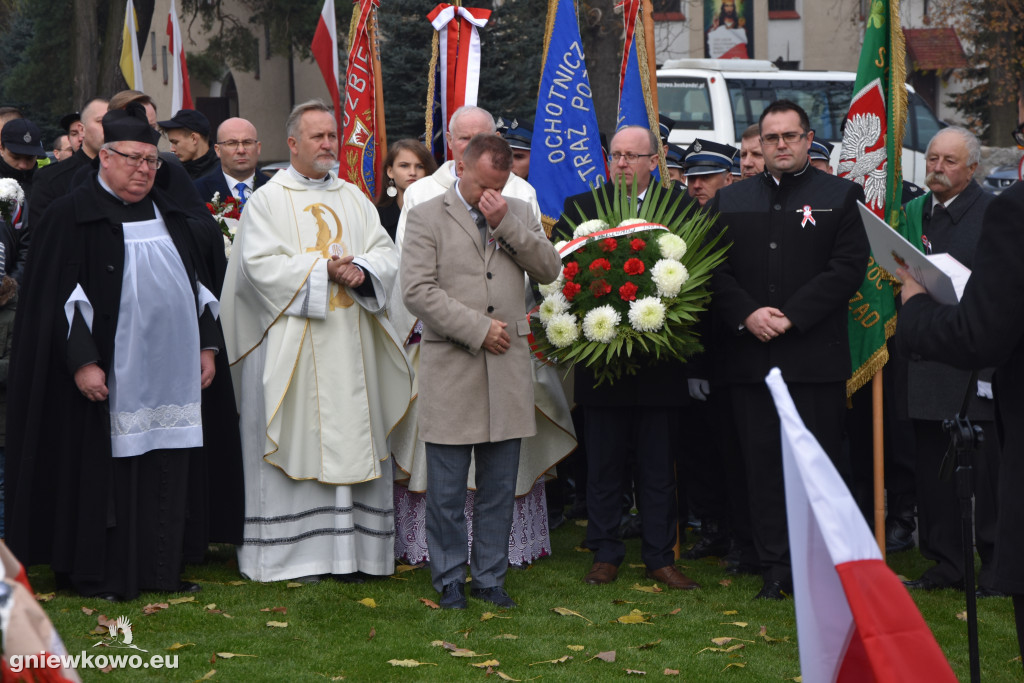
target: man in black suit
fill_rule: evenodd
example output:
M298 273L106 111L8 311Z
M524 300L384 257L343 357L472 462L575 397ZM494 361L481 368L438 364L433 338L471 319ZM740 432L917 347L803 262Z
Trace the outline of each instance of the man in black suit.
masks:
M975 253L973 273L957 306L942 305L925 295L924 289L903 269L896 273L904 283L901 296L904 303L900 313L895 339L898 347L906 352L914 351L926 358L964 368L980 368L996 365L994 384L996 431L1000 449L997 534L996 541L999 551L995 559L993 587L1013 597L1019 649L1024 653L1024 547L1020 542L1020 530L1024 523L1024 497L1020 493L1024 478L1024 403L1024 299L1019 294L1024 288L1024 183L1016 183L993 200L985 211L982 228ZM1024 99L1018 100L1019 120L1024 120Z
M716 373L728 386L738 439L746 471L754 542L763 572L764 585L757 599L782 599L784 591L792 590L778 414L764 380L771 368L779 366L804 422L834 461L840 453L846 402L845 384L852 371L847 333L848 302L864 279L870 248L855 202L865 197L860 186L812 168L808 155L813 136L806 112L793 102L779 100L767 106L759 121L765 171L757 177L721 189L709 204L710 213L719 213L718 225L732 245L712 279L712 313L715 321Z
M222 200L230 196L244 204L255 190L262 186L269 178L257 169L261 148L255 127L247 120L240 118L231 118L224 121L218 129L214 149L221 162L218 169L193 181L204 202L210 202L215 192L219 193Z
M635 448L637 462L633 472L637 487L637 500L642 520L642 556L648 576L675 589L692 589L700 586L674 566L677 521L673 456L678 446L678 409L689 400L684 364L674 361L643 367L634 375L625 375L613 383L595 387L594 374L580 365L575 371L575 400L583 409L588 472L587 489L587 545L595 551L593 566L584 580L594 586L615 581L626 548L618 533L623 488L630 480L628 453ZM619 130L610 143L611 182L622 183L632 191L634 183L640 200L644 200L654 169L658 166L657 139L647 128L628 126ZM563 213L578 223L598 217L593 195L589 192L566 198ZM571 233L565 216L553 228L557 236ZM682 196L679 211L686 210L691 200ZM670 203L683 193L673 186ZM609 194L613 191L610 183L599 190Z
M972 395L967 416L994 437L992 398L980 398L991 381L991 370L981 373L981 386L968 387L969 372L923 358L915 353L905 360L906 372L897 377L897 396L906 397L903 407L912 423L916 447L915 470L920 551L924 557L936 563L917 579L905 582L908 587L929 590L964 585L964 556L955 478L939 479L939 466L950 442L942 422L958 412L968 389ZM958 126L943 129L930 140L926 154L927 184L931 192L906 204L907 221L921 229L923 250L929 253L947 253L972 270L984 213L992 199L972 177L980 159L980 144L971 132ZM998 594L991 586L994 546L997 463L994 438L986 439L984 452L975 460L976 524L976 546L982 561L978 580L980 597ZM899 392L901 383L906 393Z

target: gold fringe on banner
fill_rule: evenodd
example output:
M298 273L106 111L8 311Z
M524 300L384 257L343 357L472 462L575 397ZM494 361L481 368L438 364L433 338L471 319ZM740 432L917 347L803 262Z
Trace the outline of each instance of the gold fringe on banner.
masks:
M439 56L439 36L435 30L432 40L432 48L431 57L429 65L425 120L425 143L428 149L433 153L433 107L435 96L435 91L437 86L435 77Z
M664 147L661 141L658 114L654 107L652 92L652 82L648 64L647 47L645 37L644 25L639 13L634 28L634 42L637 52L637 58L643 95L650 129L654 134L658 142L659 169L663 186L668 187L668 178ZM640 12L644 11L641 6Z
M894 135L895 149L894 159L889 160L895 180L892 197L886 197L887 204L886 209L890 217L889 225L898 225L901 206L902 188L902 155L903 141L905 134L908 105L906 86L906 50L903 32L900 21L899 1L891 0L889 7L889 39L891 55L889 61L890 76L889 81L889 97L892 104L891 119L888 123Z
M889 358L888 350L886 345L882 345L853 374L847 381L847 397L848 401L857 390L869 382L877 371L881 370L887 362ZM886 338L890 337L889 325L887 322L886 327ZM892 329L895 330L895 317L893 321Z

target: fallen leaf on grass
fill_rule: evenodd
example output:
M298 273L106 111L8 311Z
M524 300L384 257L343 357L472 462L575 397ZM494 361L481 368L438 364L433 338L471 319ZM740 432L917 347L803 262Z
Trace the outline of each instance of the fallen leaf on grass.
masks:
M199 679L196 680L201 681L209 680L216 674L216 670L212 669Z
M490 659L483 662L470 664L474 667L484 669L499 666L500 664L499 660L494 659Z
M105 674L109 673L113 670L113 666L112 665L108 665L106 666L101 668L100 671Z
M151 603L143 607L142 611L144 615L151 615L156 613L164 609L169 609L169 603Z
M967 614L966 610L961 612L960 612L955 615L957 619L963 621L967 621Z
M583 527L587 527L588 522L589 521L585 519L581 519L574 522L576 526Z
M472 650L464 648L455 648L450 651L450 655L454 657L464 658L468 658L488 656L493 653L477 653Z
M536 662L529 664L529 666L532 666L540 664L561 664L573 659L572 655L566 655L556 659L551 660L547 660Z
M233 581L227 582L227 585L234 586L238 586L245 585L247 581L240 580L237 580Z
M433 647L443 647L446 649L453 650L458 647L449 642L441 640L434 640L429 644Z
M765 642L771 643L774 642L789 642L789 637L787 636L780 639L774 638L767 635L767 626L761 625L759 632L759 637L763 638Z
M376 632L375 627L371 627L370 631L369 632L367 640L371 640L376 636Z
M85 614L90 616L95 613L96 610L88 608L84 606L82 608L81 606L81 611Z
M211 611L216 609L216 605L215 603L211 603L204 606L204 610Z
M171 599L167 602L171 605L175 605L193 602L197 601L194 596L188 596L184 597Z
M616 605L627 604L636 604L632 601L628 601L620 599L616 599L612 601L612 604Z
M171 646L165 649L168 651L176 651L182 649L186 647L194 646L196 643L182 643L176 642Z
M288 627L288 622L274 621L269 621L265 623L267 627L285 628Z
M518 635L513 634L509 633L503 633L492 637L495 639L500 639L513 640L518 639Z
M703 648L696 653L699 654L705 651L718 652L728 653L729 652L733 652L737 650L745 648L745 646L741 643L736 644L726 648L714 647L707 647Z
M738 621L736 622L720 622L720 624L725 625L732 625L744 628L748 626L748 622L742 622Z
M633 609L628 615L621 616L616 619L617 622L625 624L630 624L649 623L648 617L641 611L637 609Z
M117 620L108 618L105 615L101 614L97 619L98 626L109 629L109 626L115 624Z
M723 668L723 672L729 668L745 668L745 663L740 663L736 662L738 663L731 663L727 665L727 666Z
M710 639L712 643L719 646L725 645L735 640L744 642L753 643L754 641L750 640L746 640L730 637L718 637Z
M512 618L507 616L502 616L498 614L489 611L485 612L481 615L480 621L486 621L495 618L508 619Z
M583 619L589 623L593 623L591 620L579 613L564 607L555 607L550 609L559 615L566 616L574 616Z
M506 674L499 671L495 673L501 680L514 682L518 682L522 679L515 679Z
M425 565L421 564L411 565L397 565L395 569L395 573L398 574L422 568Z
M436 666L436 663L422 662L410 659L399 660L395 659L392 659L387 662L395 667L414 668L426 665L431 665Z
M305 584L300 582L288 582L285 587L291 589L300 588L307 584Z
M719 584L726 587L730 586L732 582L732 578L726 578L719 581Z
M666 668L663 673L666 676L678 676L681 672L678 670Z
M681 612L681 608L678 607L666 614L669 615L673 615L673 616L678 614Z
M646 675L646 671L637 670L629 669L625 669L625 673L628 675Z
M632 649L645 650L650 649L655 647L659 645L662 641L660 639L655 641L636 646Z
M47 602L53 600L55 597L55 592L48 593L36 593L35 597L38 602Z
M262 612L271 612L283 614L287 614L287 608L282 606L276 606L278 607L262 608L259 610Z
M419 601L428 607L432 609L439 609L439 605L435 602L429 599L425 598L420 598Z
M598 653L586 661L590 661L594 659L599 659L606 662L611 663L615 662L616 658L616 651L606 651Z
M659 593L663 592L663 589L656 585L649 586L645 586L640 584L634 584L631 589L642 592L653 593Z
M230 659L236 657L250 657L254 658L258 657L257 655L247 654L243 654L227 652L220 652L216 653L217 658L226 659Z
M590 549L585 547L579 546L574 546L573 550L577 552L586 553L591 553L594 551Z
M567 649L569 649L576 652L583 651L586 647L582 645L567 645Z
M370 608L376 608L377 605L374 599L369 597L356 601L356 602Z

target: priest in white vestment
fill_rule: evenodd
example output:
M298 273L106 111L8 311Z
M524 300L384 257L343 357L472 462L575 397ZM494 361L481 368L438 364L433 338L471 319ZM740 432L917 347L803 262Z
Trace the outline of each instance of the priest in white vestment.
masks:
M222 297L225 335L238 393L246 487L246 523L238 554L240 573L255 581L316 580L328 574L350 582L393 573L394 518L388 436L407 413L411 398L411 371L386 313L397 272L397 251L379 222L375 207L357 188L330 173L338 152L336 124L330 109L319 100L297 105L287 121L291 166L277 174L247 201L232 251Z

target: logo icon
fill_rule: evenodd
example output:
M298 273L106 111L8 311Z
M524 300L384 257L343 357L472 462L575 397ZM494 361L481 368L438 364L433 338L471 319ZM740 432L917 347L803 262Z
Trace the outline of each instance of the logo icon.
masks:
M144 652L149 652L133 644L133 634L131 622L127 616L121 615L115 620L109 620L106 624L110 634L109 640L105 639L94 644L93 647L101 646L117 648L134 649Z
M23 137L23 141L26 143L31 143L32 139L31 133L27 131Z

